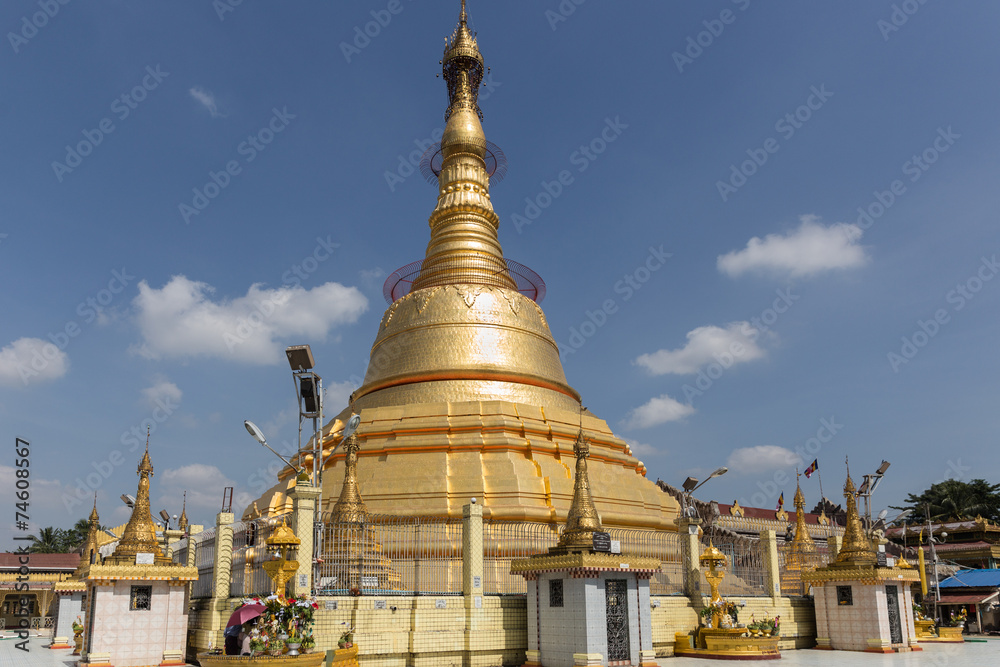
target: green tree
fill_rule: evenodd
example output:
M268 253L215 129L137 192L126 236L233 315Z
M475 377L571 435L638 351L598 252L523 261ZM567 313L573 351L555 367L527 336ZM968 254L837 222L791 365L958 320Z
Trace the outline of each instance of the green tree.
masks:
M979 516L994 521L1000 520L1000 484L991 484L982 479L975 479L967 482L951 479L933 485L928 489L919 494L907 494L906 505L892 508L900 510L909 509L912 513L908 518L908 523L918 523L924 520L929 505L931 521L969 520Z
M32 535L27 536L32 542L28 549L30 553L66 553L70 551L70 540L67 539L67 531L60 528L50 527L40 529L38 536Z

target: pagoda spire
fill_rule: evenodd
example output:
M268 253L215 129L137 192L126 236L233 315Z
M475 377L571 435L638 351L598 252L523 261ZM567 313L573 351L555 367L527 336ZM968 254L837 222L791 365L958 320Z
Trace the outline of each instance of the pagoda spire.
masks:
M332 521L346 523L362 523L368 516L368 510L360 493L357 478L356 469L360 445L354 433L344 442L345 454L345 463L344 480L340 496L332 510Z
M153 474L153 468L149 455L149 428L147 434L146 449L137 469L137 473L140 478L131 516L120 538L119 543L114 552L106 561L115 564L135 563L136 554L149 553L154 555L154 564L170 564L170 559L163 554L156 533L156 528L151 515L149 491L150 487L150 478Z
M847 477L844 489L844 495L846 502L846 525L841 548L832 567L873 567L877 562L877 558L871 544L862 527L856 501L856 488L850 475L848 462Z
M80 562L76 572L78 575L85 566L101 562L97 538L97 534L100 529L100 521L96 505L97 495L95 490L94 497L94 505L88 519L88 531L86 539L82 548L82 552Z
M486 66L475 35L469 31L466 8L463 0L458 23L450 38L446 38L441 73L447 84L449 103L445 116L447 122L441 141L441 166L438 178L439 192L437 205L430 217L431 237L419 277L413 282L412 291L434 286L454 284L473 284L518 289L509 273L498 238L499 219L491 204L489 190L490 175L486 167L487 143L481 123L482 113L478 105L478 93Z
M183 499L182 512L179 518L178 523L178 529L182 531L186 531L188 527L189 523L188 518L186 514L186 491L184 491Z
M815 551L815 546L814 541L808 531L805 519L805 500L799 482L799 474L796 470L797 480L797 487L794 499L794 505L796 509L796 529L793 541L793 545L797 545L801 550L808 550Z
M550 553L561 553L577 551L593 551L593 533L604 531L591 494L587 465L587 459L590 454L590 443L585 439L582 427L573 448L576 456L576 471L573 500L569 510L566 526L556 546L550 549Z

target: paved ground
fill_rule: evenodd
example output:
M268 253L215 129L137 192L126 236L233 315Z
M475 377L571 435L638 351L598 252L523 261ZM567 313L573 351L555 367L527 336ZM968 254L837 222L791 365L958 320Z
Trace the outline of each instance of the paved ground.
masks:
M882 655L847 652L834 652L810 650L785 651L780 662L767 661L751 663L757 665L780 665L784 667L944 667L991 667L1000 664L1000 638L992 638L988 641L980 643L921 645L926 650L915 653ZM24 652L16 649L14 640L0 640L0 667L75 667L77 658L71 655L71 650L50 650L43 647L50 641L32 638L29 642L29 652ZM660 659L659 664L664 667L707 667L711 665L734 665L734 661L722 661L688 658Z

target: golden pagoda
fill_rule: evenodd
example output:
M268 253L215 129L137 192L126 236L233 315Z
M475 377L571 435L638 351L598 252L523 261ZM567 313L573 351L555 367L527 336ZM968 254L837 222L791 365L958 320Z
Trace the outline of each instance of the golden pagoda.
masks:
M151 515L149 494L150 478L153 474L153 468L149 455L149 435L147 434L146 449L137 469L137 473L140 479L135 500L130 518L113 553L103 561L108 565L137 564L136 554L151 554L155 565L169 565L173 562L163 552L156 534L156 527Z
M481 498L486 518L556 523L566 521L574 492L574 444L581 429L590 446L589 475L595 505L607 525L673 529L679 505L644 476L645 467L605 422L582 407L580 395L568 384L547 319L537 302L519 290L518 276L505 258L498 236L500 220L492 205L490 176L496 156L483 131L477 93L486 67L463 2L457 26L446 43L441 65L449 99L441 145L428 150L437 187L437 203L429 218L430 237L425 256L408 292L394 299L381 319L363 384L353 393L350 403L323 429L327 470L344 465L346 452L332 452L351 413L359 413L357 477L364 483L366 504L375 513L458 518L470 497ZM287 493L296 482L288 467L279 474L279 483L260 498L259 506L270 514L290 506ZM327 474L323 478L323 503L327 511L340 495L343 475ZM306 469L312 465L311 443L297 459Z
M803 588L801 578L802 572L814 570L819 564L817 548L813 539L809 533L805 519L805 500L799 484L797 471L797 487L794 499L794 505L796 509L796 530L792 541L785 549L784 571L782 577L782 590L785 595L801 595L809 592Z
M861 524L856 502L856 488L848 471L844 490L844 495L846 503L846 525L841 548L834 563L830 567L854 568L859 567L874 567L877 562L877 557L872 545Z

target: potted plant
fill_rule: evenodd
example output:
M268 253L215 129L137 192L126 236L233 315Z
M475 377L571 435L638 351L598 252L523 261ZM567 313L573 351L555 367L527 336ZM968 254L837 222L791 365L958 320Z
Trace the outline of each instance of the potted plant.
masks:
M258 633L252 635L249 644L251 655L251 657L265 652L266 646L264 638Z
M302 636L301 646L301 650L303 654L307 654L312 653L315 648L315 640L311 633L303 637Z
M342 633L338 642L338 647L342 649L353 647L353 640L354 626L343 621L341 624L347 627Z
M272 656L279 656L283 654L285 649L285 641L277 637L272 637L268 643L267 649L269 654Z

